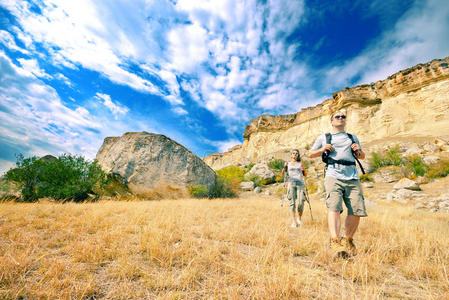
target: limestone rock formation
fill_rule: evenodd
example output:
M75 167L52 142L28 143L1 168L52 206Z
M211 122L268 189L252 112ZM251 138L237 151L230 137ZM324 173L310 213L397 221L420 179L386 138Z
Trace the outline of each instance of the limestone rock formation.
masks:
M407 178L402 178L392 187L395 189L405 189L417 191L421 190L418 184L414 181Z
M255 163L269 156L280 157L281 153L288 152L294 148L299 148L301 153L313 143L317 136L330 130L329 116L338 109L345 109L348 116L346 131L357 135L363 147L366 142L387 138L431 137L438 138L445 149L449 148L440 135L447 135L449 131L449 122L447 116L449 109L449 57L442 59L436 59L428 63L420 64L397 73L387 78L368 85L362 85L342 90L333 94L333 98L327 100L313 107L306 108L295 114L276 116L264 115L252 120L245 130L243 136L244 140L242 145L235 146L224 153L215 153L204 157L205 162L214 169L219 169L234 164L250 161Z
M248 173L250 175L255 175L261 178L262 179L268 180L272 180L275 178L275 174L266 164L262 163L257 163L259 164L255 164Z
M200 184L209 186L213 185L216 177L216 173L198 157L183 146L167 137L163 135L144 132L129 132L120 137L107 137L98 152L96 157L100 165L105 172L118 174L129 184L130 188L133 192L154 188L160 185L169 185L177 187L186 187Z
M255 185L253 181L244 181L240 183L240 189L244 190L245 191L252 191L254 189Z

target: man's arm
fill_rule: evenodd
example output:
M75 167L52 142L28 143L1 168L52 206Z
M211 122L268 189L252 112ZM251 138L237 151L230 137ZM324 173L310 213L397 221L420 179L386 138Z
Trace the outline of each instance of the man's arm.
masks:
M321 154L327 150L331 152L334 150L333 146L330 144L325 144L324 146L316 150L313 150L309 151L308 156L309 158L313 158L321 156Z
M362 160L365 159L366 156L364 152L362 151L357 143L355 143L351 145L352 150L354 151L357 158Z

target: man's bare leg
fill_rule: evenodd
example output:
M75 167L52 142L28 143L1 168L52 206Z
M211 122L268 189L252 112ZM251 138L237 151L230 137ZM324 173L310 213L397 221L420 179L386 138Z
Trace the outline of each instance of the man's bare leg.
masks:
M331 238L334 238L339 237L340 233L341 225L340 212L338 211L329 211L328 214L328 223L329 231Z
M360 220L360 216L351 215L347 215L345 222L345 237L352 239L358 227Z

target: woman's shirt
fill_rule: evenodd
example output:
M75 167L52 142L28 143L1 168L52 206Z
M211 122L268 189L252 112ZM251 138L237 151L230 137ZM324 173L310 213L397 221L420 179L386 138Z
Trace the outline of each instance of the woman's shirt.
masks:
M293 164L292 162L288 162L288 169L289 181L292 182L299 182L303 183L302 170L302 165L299 161L297 164Z

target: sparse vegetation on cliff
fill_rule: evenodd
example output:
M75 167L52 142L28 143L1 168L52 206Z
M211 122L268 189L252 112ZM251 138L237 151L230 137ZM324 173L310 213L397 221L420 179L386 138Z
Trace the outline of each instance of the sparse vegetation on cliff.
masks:
M373 172L382 167L394 165L395 166L400 166L402 162L402 158L400 154L400 150L398 145L396 145L385 152L379 151L375 151L371 153L371 157L370 162L371 172Z

